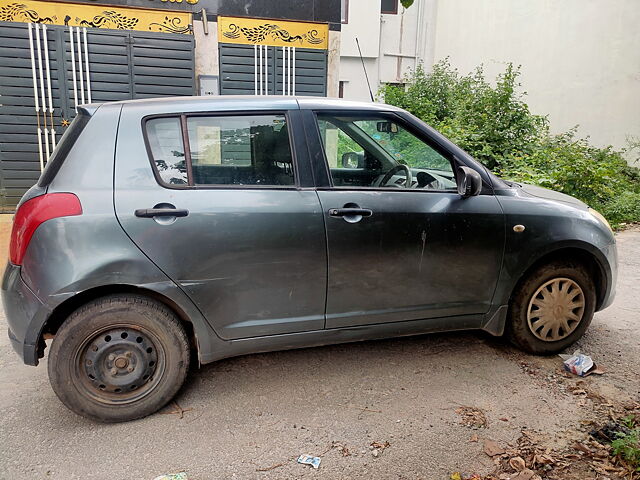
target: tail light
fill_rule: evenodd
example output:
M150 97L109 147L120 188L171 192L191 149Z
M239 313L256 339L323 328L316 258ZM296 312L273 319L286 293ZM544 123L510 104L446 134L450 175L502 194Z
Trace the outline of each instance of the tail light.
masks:
M77 196L71 193L52 193L35 197L22 204L17 211L14 217L10 243L10 261L15 265L21 265L26 251L32 237L37 228L43 223L51 219L68 216L82 215L82 209L81 204Z

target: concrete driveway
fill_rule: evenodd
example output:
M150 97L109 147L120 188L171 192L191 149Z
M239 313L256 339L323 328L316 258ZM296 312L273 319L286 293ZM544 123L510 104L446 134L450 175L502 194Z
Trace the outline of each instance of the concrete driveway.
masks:
M23 366L11 349L5 333L0 336L0 479L152 479L161 473L188 471L189 479L266 478L397 478L448 479L453 471L484 474L495 466L483 450L483 440L490 439L504 445L515 445L523 429L540 437L551 449L563 449L582 431L580 426L604 401L621 402L640 398L640 231L618 234L620 265L617 300L611 308L597 314L590 330L578 346L607 371L604 375L581 379L562 376L559 357L535 357L524 354L482 333L443 334L248 356L221 361L192 372L176 403L149 418L125 424L101 425L80 418L63 407L47 384L46 358L38 368ZM474 407L486 420L486 427L463 426L462 407ZM318 471L294 462L303 452L323 457ZM0 327L4 332L7 323L2 315ZM374 455L371 444L379 443Z

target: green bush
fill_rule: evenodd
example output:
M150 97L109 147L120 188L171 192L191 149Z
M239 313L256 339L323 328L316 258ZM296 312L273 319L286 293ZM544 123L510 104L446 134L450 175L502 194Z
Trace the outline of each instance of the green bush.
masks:
M481 66L469 75L461 75L445 60L436 64L428 75L420 65L405 81L407 86L385 85L378 94L385 102L407 110L431 125L503 178L535 184L574 196L602 212L614 227L624 223L640 221L640 170L627 164L623 156L624 152L615 150L611 147L599 148L591 146L587 139L578 138L575 128L563 134L550 134L548 117L532 114L519 91L519 69L509 64L493 86L486 80Z
M613 454L625 462L629 468L637 472L640 472L640 428L633 416L629 416L624 419L624 424L629 429L628 433L618 433L616 439L611 444Z

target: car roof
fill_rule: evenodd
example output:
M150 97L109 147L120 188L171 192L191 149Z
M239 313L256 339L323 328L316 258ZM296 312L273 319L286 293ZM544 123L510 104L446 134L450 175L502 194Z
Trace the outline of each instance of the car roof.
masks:
M122 105L126 107L140 108L147 111L156 109L160 112L167 113L177 111L214 110L264 110L268 109L291 110L304 109L351 110L400 111L395 107L380 103L349 101L341 99L322 97L287 96L222 95L224 96L189 96L156 98L116 101L103 104L82 105L91 113L101 105Z

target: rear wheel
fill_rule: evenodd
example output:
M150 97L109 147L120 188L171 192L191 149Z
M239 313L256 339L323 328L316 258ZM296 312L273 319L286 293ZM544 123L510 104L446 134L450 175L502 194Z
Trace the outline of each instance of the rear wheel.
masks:
M114 295L93 301L74 312L61 327L55 336L49 356L48 369L51 384L56 394L65 405L78 414L91 419L104 422L117 422L131 420L149 415L164 406L178 391L186 378L189 362L188 339L176 316L166 306L145 297L134 295Z
M516 289L511 301L506 334L512 343L526 351L539 354L550 354L560 352L578 340L584 333L591 322L595 310L596 296L594 284L587 269L582 265L569 262L554 262L540 267L531 273Z

